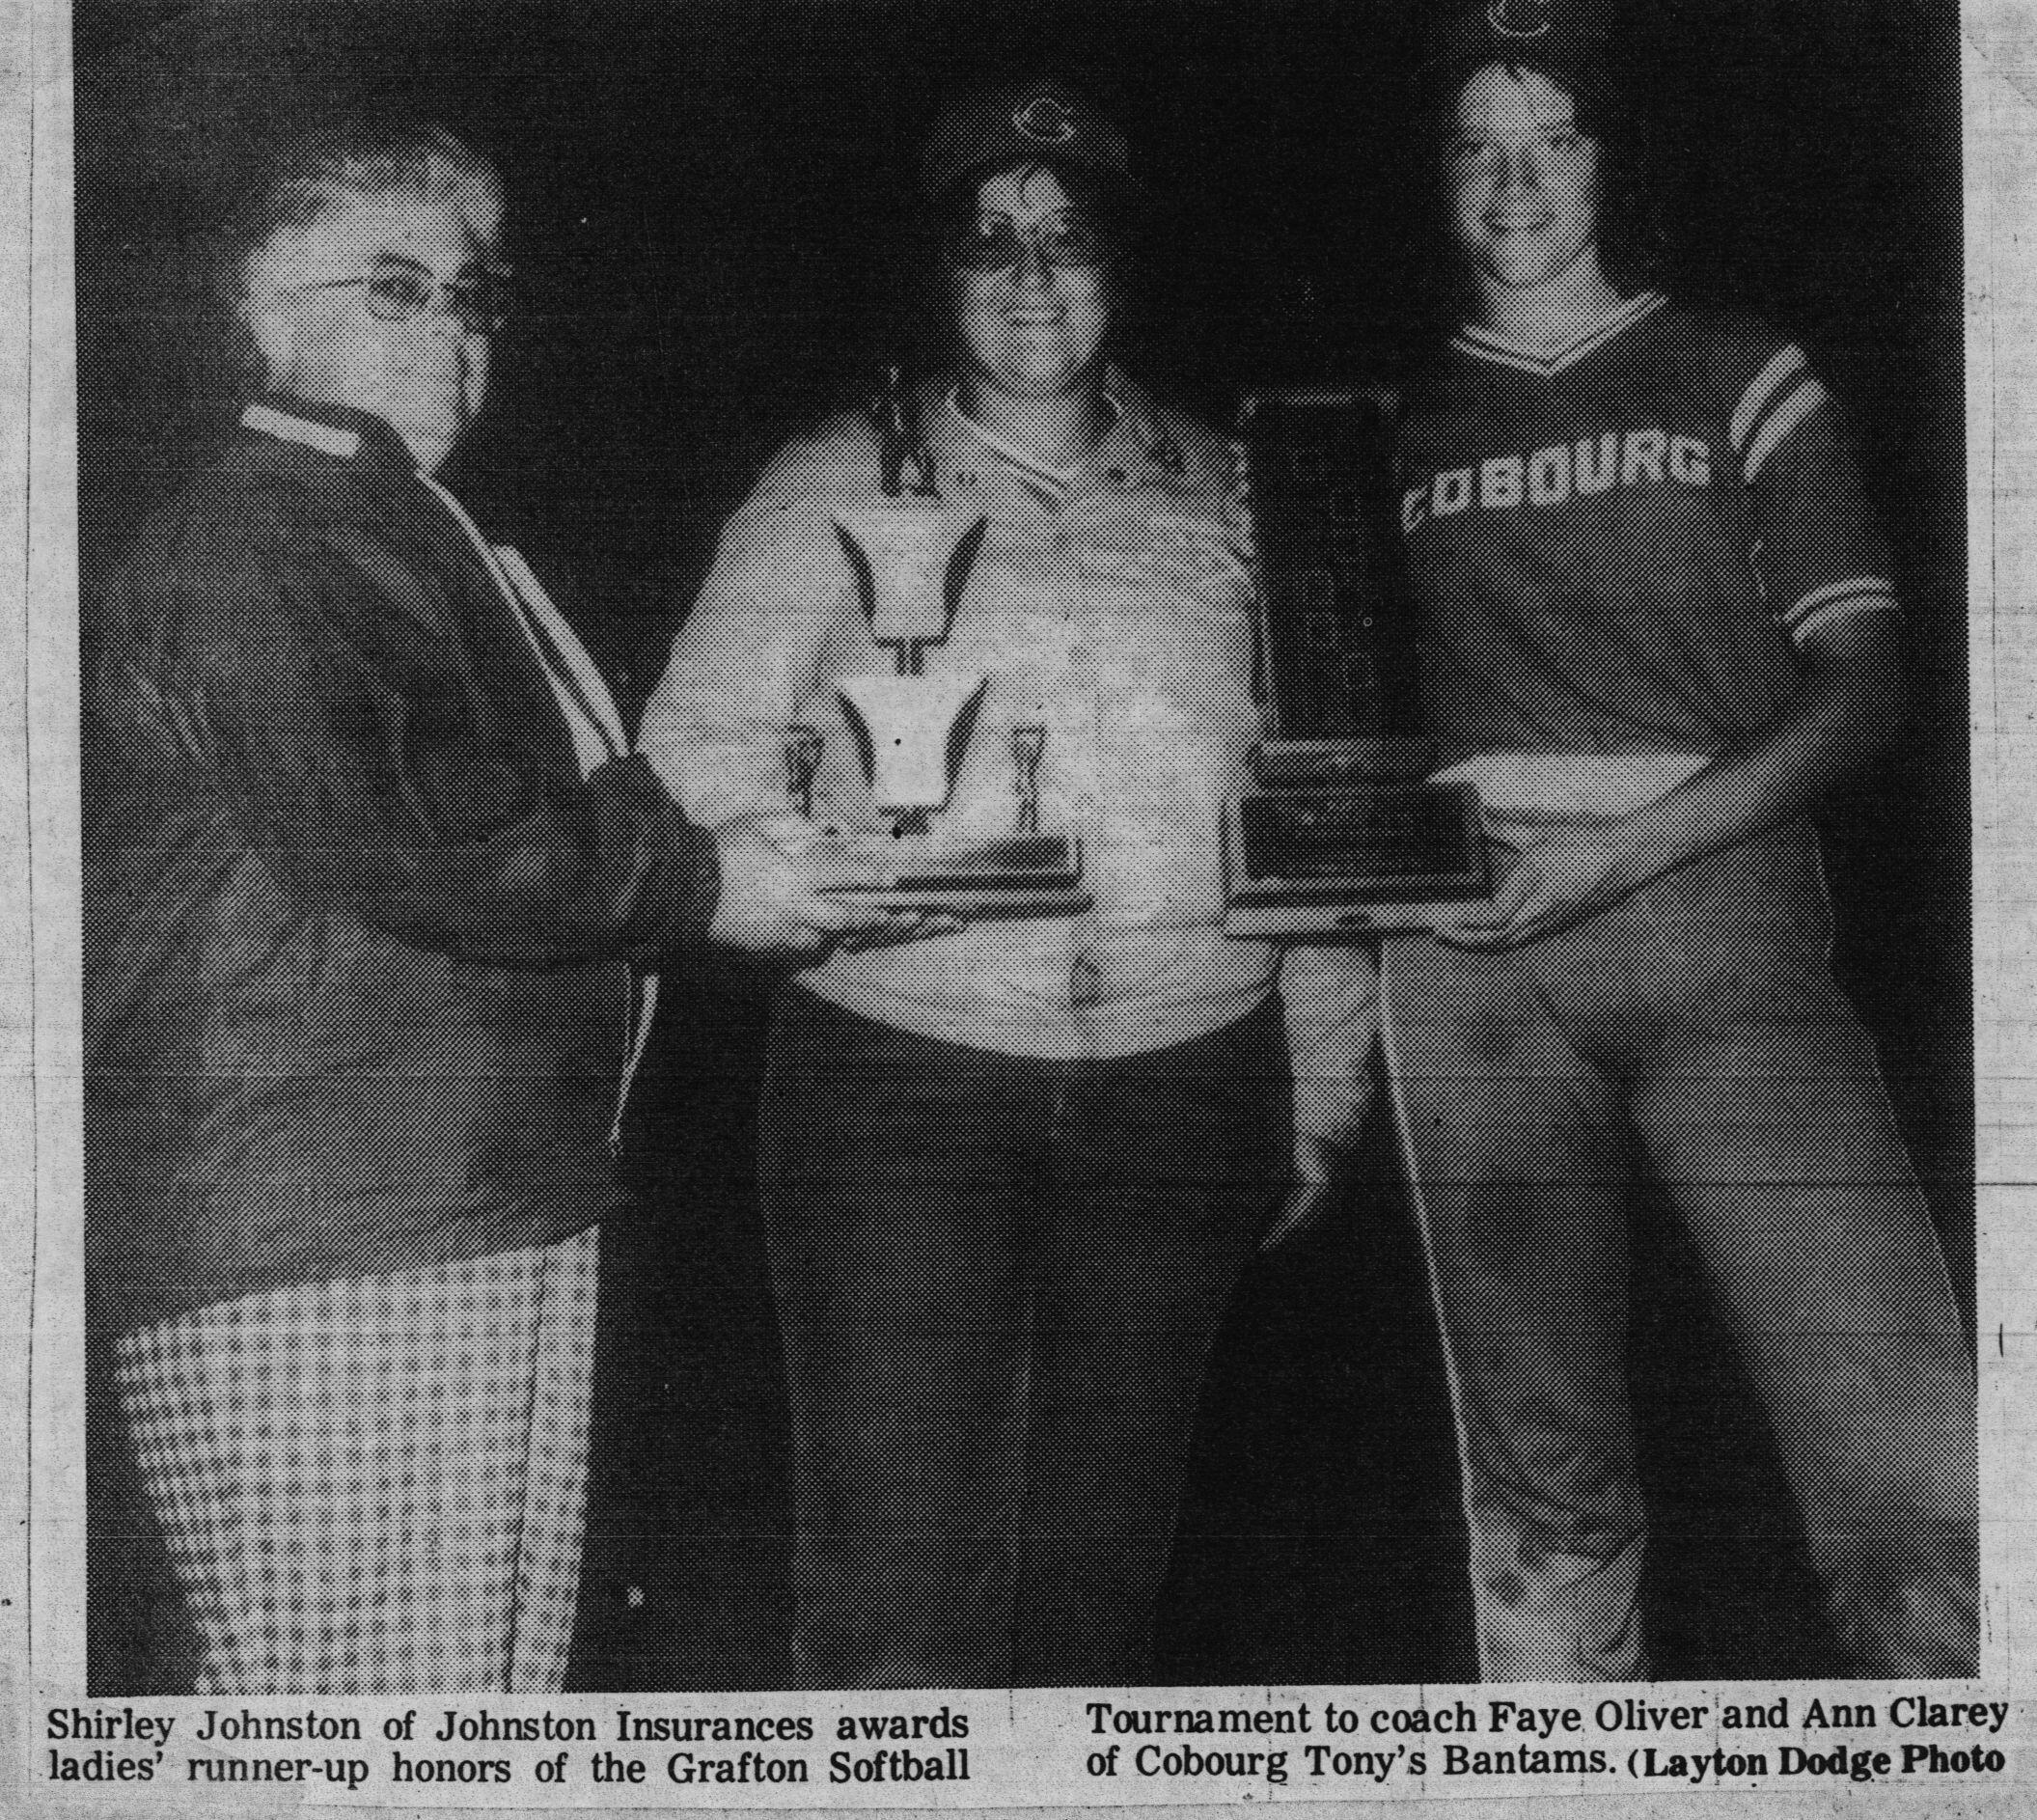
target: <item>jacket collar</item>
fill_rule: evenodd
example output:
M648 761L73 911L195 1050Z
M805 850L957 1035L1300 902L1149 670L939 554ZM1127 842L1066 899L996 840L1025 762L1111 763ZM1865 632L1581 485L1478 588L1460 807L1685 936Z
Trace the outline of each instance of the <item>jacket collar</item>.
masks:
M974 442L1023 476L1064 490L1069 488L1101 451L1111 445L1125 419L1124 405L1114 392L1106 391L1102 399L1112 420L1094 451L1067 467L1054 467L1032 456L975 421L962 407L959 382L948 386L943 406L964 438Z
M332 404L315 403L279 393L247 405L239 420L242 429L278 441L309 448L337 460L416 473L417 465L399 434L383 420L372 413Z
M927 402L933 405L933 441L946 445L950 461L961 457L965 450L988 455L1035 486L1063 498L1086 473L1109 470L1137 471L1142 464L1178 474L1183 464L1182 454L1150 395L1115 365L1108 371L1103 397L1113 420L1096 446L1079 462L1065 469L1050 468L989 432L967 416L960 405L959 381L951 376L942 381Z

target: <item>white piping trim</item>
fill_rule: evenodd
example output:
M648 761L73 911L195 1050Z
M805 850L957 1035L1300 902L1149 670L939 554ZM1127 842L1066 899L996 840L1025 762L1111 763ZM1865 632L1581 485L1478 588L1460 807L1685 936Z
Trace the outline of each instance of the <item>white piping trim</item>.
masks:
M1513 344L1487 331L1467 325L1452 339L1455 345L1463 351L1487 361L1552 377L1579 362L1632 326L1665 307L1667 299L1663 293L1647 291L1629 301L1602 325L1563 349L1545 355Z
M583 778L591 775L601 762L629 751L627 741L611 743L608 732L596 718L592 722L553 670L535 628L533 611L526 605L501 557L455 497L430 475L420 468L415 478L442 503L471 542L497 590L513 614L518 628L538 666L565 722ZM547 632L555 628L547 621Z
M1813 411L1830 400L1830 395L1816 378L1806 378L1768 419L1746 455L1743 471L1744 480L1751 483L1779 444Z
M559 610L521 553L513 545L502 544L492 546L522 604L543 623L571 671L618 754L626 754L630 749L629 739L606 680L567 620Z
M1845 600L1831 602L1814 610L1803 618L1785 627L1793 643L1800 646L1820 627L1836 620L1864 612L1900 612L1898 604L1892 595L1868 593Z
M658 1004L661 977L654 972L641 975L641 997L633 976L630 1006L636 1021L634 1032L628 1038L609 1141L612 1153L620 1147L624 1117L633 1083L647 1046Z
M492 579L507 591L507 579L502 573L495 548L481 532L478 526L453 494L431 475L423 469L417 469L416 477L444 506L458 524L480 555Z
M491 544L454 495L430 475L419 469L417 479L442 502L469 538L509 605L566 721L583 775L591 775L602 762L631 750L607 682L525 560L513 546ZM612 1153L619 1144L629 1094L648 1042L658 1003L659 975L643 974L641 995L633 973L622 1065L609 1136ZM541 621L587 698L585 708L558 679L530 621ZM590 708L598 726L586 727Z
M1788 610L1782 617L1785 622L1794 620L1830 601L1858 593L1885 594L1893 597L1894 590L1889 578L1877 573L1850 578L1805 593Z
M1461 1376L1443 1299L1433 1236L1406 1104L1394 1053L1390 956L1399 943L1431 939L1419 934L1383 937L1381 948L1379 1012L1383 1069L1403 1172L1424 1253L1425 1266L1445 1366L1460 1468L1460 1501L1467 1526L1466 1580L1472 1594L1474 1613L1474 1637L1481 1681L1493 1681L1493 1666L1486 1648L1485 1628L1477 1616L1482 1598L1474 1569L1476 1526L1472 1487L1472 1458L1465 1417Z
M1790 344L1778 351L1748 385L1733 414L1730 425L1730 437L1736 452L1743 451L1756 419L1787 378L1806 368L1805 358L1798 346Z
M363 439L358 431L335 427L293 416L260 403L253 403L245 407L238 421L243 427L282 440L305 445L341 459L352 459L358 453Z

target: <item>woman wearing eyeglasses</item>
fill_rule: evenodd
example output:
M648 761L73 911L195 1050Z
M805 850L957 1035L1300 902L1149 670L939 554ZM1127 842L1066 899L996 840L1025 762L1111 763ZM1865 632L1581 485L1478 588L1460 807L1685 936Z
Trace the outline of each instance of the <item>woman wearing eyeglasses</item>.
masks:
M597 1249L624 1058L648 1010L629 970L701 937L805 951L873 920L812 896L794 863L739 826L713 837L684 817L631 746L600 676L515 552L493 545L434 475L482 407L500 312L501 183L491 168L440 128L348 126L298 143L253 194L239 220L230 288L267 381L224 455L151 522L102 604L87 841L88 1286L123 1431L187 1605L200 1693L542 1691L561 1686L578 1580Z
M1291 1095L1273 949L1220 932L1219 813L1256 736L1251 576L1234 544L1226 446L1110 366L1134 202L1123 137L1081 94L1042 80L999 88L953 106L936 125L921 169L953 359L899 411L918 439L904 448L862 413L847 413L782 451L725 531L714 566L646 717L645 752L693 817L709 825L787 808L787 730L820 731L815 814L868 821L868 792L836 681L887 673L848 548L891 480L940 515L943 548L980 537L945 639L923 649L924 673L988 676L941 824L980 833L1010 832L1021 796L1014 748L1037 742L1039 826L1080 834L1092 907L1079 914L976 923L888 952L842 953L802 973L782 996L769 1046L760 1173L794 1415L797 1514L795 1674L805 1685L886 1687L1135 1683L1148 1678L1151 1631L1205 1359L1239 1272L1267 1228L1296 1152L1289 1108L1299 1098L1303 1173L1316 1179L1358 1113L1372 982L1351 954L1293 954L1285 979L1301 1094Z

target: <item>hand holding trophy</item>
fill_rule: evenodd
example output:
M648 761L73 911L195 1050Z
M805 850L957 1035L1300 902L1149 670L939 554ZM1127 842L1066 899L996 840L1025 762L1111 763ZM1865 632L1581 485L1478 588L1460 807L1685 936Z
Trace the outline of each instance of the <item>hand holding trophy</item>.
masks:
M716 834L720 895L708 936L718 946L763 954L814 955L835 945L856 947L909 939L929 932L923 918L815 892L808 847L793 817L748 817L723 825Z

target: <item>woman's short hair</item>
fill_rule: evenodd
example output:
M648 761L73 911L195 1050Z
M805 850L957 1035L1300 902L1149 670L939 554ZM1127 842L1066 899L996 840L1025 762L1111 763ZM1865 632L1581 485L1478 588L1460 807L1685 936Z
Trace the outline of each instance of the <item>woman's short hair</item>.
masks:
M504 213L504 184L495 166L439 124L355 118L320 126L284 149L243 197L228 223L225 278L240 295L263 254L281 237L351 202L399 196L451 202L484 252L492 253L499 244Z
M413 120L352 116L317 125L277 152L240 195L206 249L209 330L196 339L191 380L194 407L204 414L234 411L267 383L266 366L244 317L249 292L259 278L259 265L278 241L351 202L400 197L450 201L486 256L500 245L505 208L505 185L494 165L440 124Z

